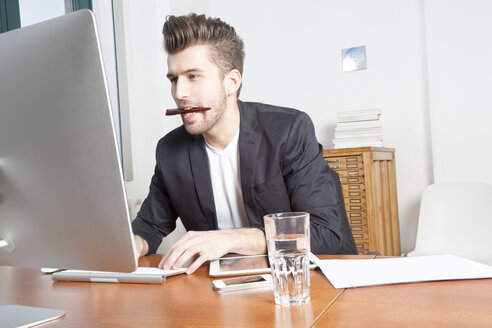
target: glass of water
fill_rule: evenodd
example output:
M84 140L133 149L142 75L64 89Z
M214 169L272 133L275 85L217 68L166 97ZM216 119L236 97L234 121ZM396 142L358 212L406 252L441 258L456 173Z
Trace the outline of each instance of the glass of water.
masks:
M310 271L308 254L310 251L310 217L309 213L301 212L290 212L265 215L264 218L267 243L268 253L273 279L275 303L283 306L300 305L305 304L310 302Z

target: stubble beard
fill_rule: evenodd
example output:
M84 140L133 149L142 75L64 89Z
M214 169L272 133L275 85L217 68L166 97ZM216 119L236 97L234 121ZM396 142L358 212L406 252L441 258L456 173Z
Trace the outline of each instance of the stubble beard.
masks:
M225 90L222 86L221 92L218 98L214 101L203 107L210 107L213 109L206 111L197 113L197 115L201 115L204 117L198 122L193 122L193 124L187 123L182 117L183 124L188 133L193 135L197 135L205 133L211 129L220 119L226 108L227 104L227 98L225 92Z

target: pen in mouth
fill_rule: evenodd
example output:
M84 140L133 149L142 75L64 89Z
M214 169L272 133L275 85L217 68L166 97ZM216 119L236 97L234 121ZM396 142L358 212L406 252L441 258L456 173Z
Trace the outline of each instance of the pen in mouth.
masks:
M167 116L171 115L184 114L194 112L206 111L212 109L209 107L192 107L194 108L186 109L182 109L178 108L174 109L167 109L165 115Z

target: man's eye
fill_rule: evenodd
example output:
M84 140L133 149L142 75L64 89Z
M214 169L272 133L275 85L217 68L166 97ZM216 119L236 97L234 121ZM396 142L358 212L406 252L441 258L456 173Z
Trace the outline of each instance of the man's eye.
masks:
M172 84L176 84L177 82L177 78L171 78L169 79L171 83Z
M198 77L196 75L192 74L190 74L189 77L190 80L194 80Z

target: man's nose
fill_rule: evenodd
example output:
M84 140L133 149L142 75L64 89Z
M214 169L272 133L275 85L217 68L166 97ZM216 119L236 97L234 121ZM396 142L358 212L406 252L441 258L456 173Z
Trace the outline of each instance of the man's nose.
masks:
M175 98L179 99L183 99L188 97L190 92L189 85L186 81L185 79L181 79L181 78L176 82L175 89Z

